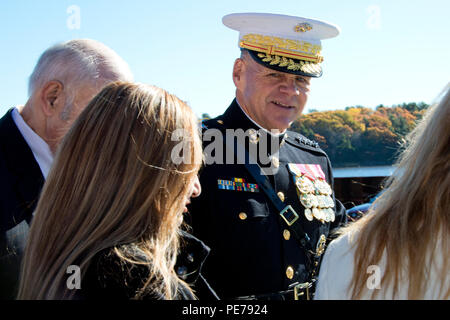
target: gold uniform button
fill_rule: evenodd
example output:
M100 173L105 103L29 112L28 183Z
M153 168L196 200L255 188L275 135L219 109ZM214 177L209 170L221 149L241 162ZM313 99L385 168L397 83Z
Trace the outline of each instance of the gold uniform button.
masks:
M289 230L285 229L283 232L283 236L285 240L289 240L291 235Z
M288 279L293 279L294 275L294 270L291 266L288 266L287 270L286 268L286 275Z
M217 123L222 124L223 124L223 121L221 120L217 120Z
M240 214L239 212L239 217L241 220L245 220L247 218L247 214L245 212L241 212Z
M282 192L278 192L277 194L281 201L284 202L285 198L284 193Z

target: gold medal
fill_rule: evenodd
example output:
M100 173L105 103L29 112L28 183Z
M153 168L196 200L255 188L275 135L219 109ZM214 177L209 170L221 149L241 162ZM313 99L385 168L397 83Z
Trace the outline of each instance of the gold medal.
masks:
M333 209L329 208L327 209L328 211L330 222L334 222L335 220L335 213Z
M315 192L320 193L318 194L322 193L321 188L322 190L320 180L316 179L313 183L314 183Z
M319 204L318 197L312 194L311 194L309 195L308 195L310 199L310 202L313 207L319 207Z
M329 207L328 202L327 196L322 195L318 197L320 197L320 200L321 208L325 208Z
M301 193L313 193L314 191L314 184L307 178L303 176L304 177L299 177L297 178L297 182L296 184L298 188Z
M334 202L332 198L330 198L332 197L328 195L326 196L325 197L326 207L331 208L335 207L334 206Z
M321 222L323 223L328 222L327 219L328 221L328 216L326 210L327 209L318 209L320 210Z
M331 221L334 217L334 210L332 217L328 209L334 206L334 203L331 197L332 191L329 185L325 180L325 176L319 164L301 164L289 163L288 167L293 176L293 180L296 187L298 196L301 203L305 209L304 214L308 221L313 221L315 218L323 223Z
M331 188L326 181L325 181L321 179L317 179L314 181L314 185L316 189L320 194L329 195L331 194Z
M322 200L321 195L316 195L315 197L317 200L317 205L316 205L319 209L323 208L323 204Z
M304 212L304 214L307 220L309 221L313 221L313 217L311 209L307 208L306 208Z
M308 194L301 194L300 196L300 200L302 204L305 208L310 208L312 207L310 195Z
M322 217L323 215L323 220L326 222L330 222L331 220L331 218L329 214L328 209L321 209Z
M320 209L316 208L318 207L313 207L312 210L312 214L317 220L321 220L322 218L321 212Z
M322 193L326 195L330 195L332 194L332 190L330 186L326 181L322 181L323 188L323 192Z

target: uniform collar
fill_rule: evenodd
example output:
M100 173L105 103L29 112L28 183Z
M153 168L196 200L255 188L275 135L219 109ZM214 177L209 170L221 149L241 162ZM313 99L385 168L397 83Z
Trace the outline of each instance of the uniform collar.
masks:
M280 143L284 140L287 130L280 134L276 135L265 129L258 124L246 114L239 104L235 98L230 105L221 118L226 128L237 129L242 129L244 132L250 129L259 130L268 134L273 138L279 139Z
M250 121L260 130L261 130L270 135L273 137L279 137L283 135L286 131L286 130L281 133L277 134L275 134L270 131L266 129L261 126L248 115L242 107L237 100L236 98L235 100L237 104L241 110Z

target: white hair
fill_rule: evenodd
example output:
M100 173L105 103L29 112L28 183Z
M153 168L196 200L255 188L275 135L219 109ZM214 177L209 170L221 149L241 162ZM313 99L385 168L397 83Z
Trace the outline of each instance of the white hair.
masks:
M128 65L115 51L103 44L97 41L89 39L77 39L57 44L47 49L40 57L29 79L28 92L30 97L39 89L43 87L48 81L57 80L63 84L64 88L68 90L69 100L74 98L75 90L82 85L88 85L100 89L109 82L116 81L133 81L133 76ZM71 105L70 100L65 106ZM70 110L65 110L65 112L70 112Z

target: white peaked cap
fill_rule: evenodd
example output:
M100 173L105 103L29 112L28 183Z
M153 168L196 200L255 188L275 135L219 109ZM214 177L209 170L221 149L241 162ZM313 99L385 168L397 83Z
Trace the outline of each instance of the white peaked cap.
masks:
M222 20L224 25L234 30L239 31L239 47L243 49L247 49L255 60L265 66L279 71L315 77L321 76L322 70L320 63L324 60L320 53L322 49L321 40L336 37L340 32L339 27L327 22L315 19L277 14L257 13L235 13L224 16Z

